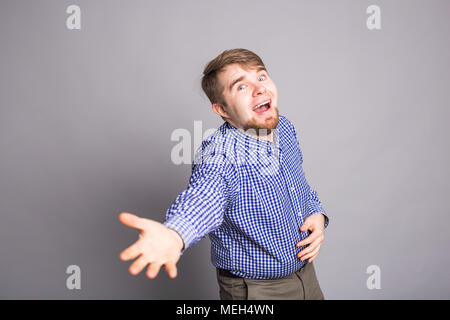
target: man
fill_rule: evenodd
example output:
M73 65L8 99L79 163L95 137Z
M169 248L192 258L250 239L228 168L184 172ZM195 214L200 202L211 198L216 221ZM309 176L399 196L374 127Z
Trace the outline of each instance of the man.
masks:
M164 224L127 213L120 214L120 221L126 225L141 230L140 239L120 254L121 259L126 261L137 258L130 267L130 274L137 274L150 264L146 273L149 278L155 278L163 264L170 277L175 278L177 274L176 263L185 250L207 235L211 241L211 261L216 268L221 299L324 299L312 262L318 255L328 221L316 192L308 185L302 167L303 158L294 127L286 118L278 113L277 90L262 61L255 53L244 49L225 50L207 65L203 74L202 87L212 104L212 110L225 120L216 132L203 141L196 155L188 188L179 194L167 212Z

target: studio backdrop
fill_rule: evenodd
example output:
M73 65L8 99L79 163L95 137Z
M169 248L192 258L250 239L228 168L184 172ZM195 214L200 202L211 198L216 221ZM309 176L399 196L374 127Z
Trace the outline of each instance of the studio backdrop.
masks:
M205 64L226 49L247 48L261 57L278 89L278 111L294 124L303 153L303 167L309 183L317 192L330 220L319 256L313 263L326 299L450 299L450 279L448 272L450 246L448 193L450 188L449 112L450 60L450 2L442 0L354 1L177 1L115 0L41 1L0 1L0 299L219 299L215 270L210 261L210 243L207 237L185 252L178 263L178 277L171 280L163 269L153 281L142 273L133 277L128 271L130 263L119 260L119 253L137 240L138 232L119 223L118 215L124 211L163 222L168 208L189 181L193 154L202 138L223 123L202 91L200 82ZM183 153L176 152L182 143Z

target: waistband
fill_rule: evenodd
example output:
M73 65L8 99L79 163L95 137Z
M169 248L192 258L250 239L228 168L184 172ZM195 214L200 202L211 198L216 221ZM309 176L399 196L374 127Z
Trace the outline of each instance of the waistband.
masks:
M219 275L232 278L238 278L242 279L243 277L238 276L232 273L228 270L219 268L215 268L218 270ZM291 276L292 276L296 273L302 272L300 273L302 273L307 269L306 266L311 264L312 263L307 263L304 265L299 269L293 273L286 276L284 278Z
M233 278L242 278L240 277L236 275L235 275L228 270L219 268L217 268L217 269L219 273L219 275Z

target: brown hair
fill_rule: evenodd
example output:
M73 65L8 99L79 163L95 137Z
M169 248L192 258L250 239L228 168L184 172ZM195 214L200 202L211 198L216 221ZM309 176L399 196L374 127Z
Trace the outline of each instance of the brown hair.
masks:
M217 76L220 72L224 70L226 66L236 63L240 65L243 69L248 70L248 68L262 66L265 70L265 65L260 57L251 51L246 49L239 48L222 51L222 53L208 63L203 72L203 77L201 83L202 88L212 104L215 103L225 104L222 93L224 88L219 83Z

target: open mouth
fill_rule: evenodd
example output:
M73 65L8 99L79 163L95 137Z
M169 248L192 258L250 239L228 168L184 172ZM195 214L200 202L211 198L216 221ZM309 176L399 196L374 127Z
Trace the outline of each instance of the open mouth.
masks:
M271 108L271 100L267 100L267 101L261 103L257 105L253 108L253 111L259 114L261 114L265 112Z

